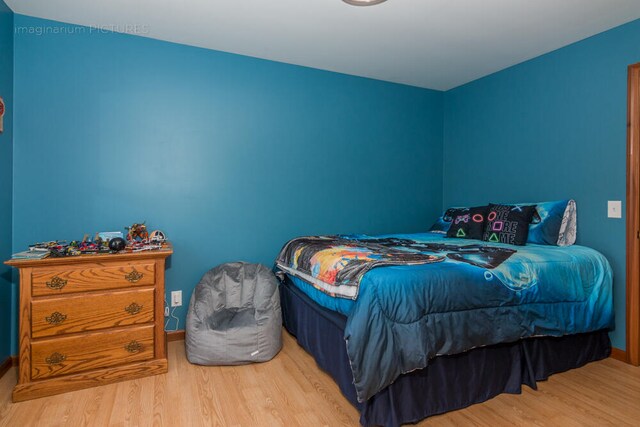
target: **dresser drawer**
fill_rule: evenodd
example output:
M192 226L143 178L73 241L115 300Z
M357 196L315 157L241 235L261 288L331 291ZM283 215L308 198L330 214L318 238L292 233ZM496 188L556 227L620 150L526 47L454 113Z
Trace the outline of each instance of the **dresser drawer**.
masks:
M154 322L154 288L121 291L101 292L84 295L35 299L32 303L32 338L38 338L62 334L84 332L123 326Z
M105 332L91 333L70 337L58 337L54 339L33 341L31 355L32 359L31 372L32 379L41 379L128 363L147 360L154 358L154 326L150 325Z
M57 295L78 292L115 289L124 287L153 285L155 281L155 265L153 261L143 262L111 263L102 265L94 264L78 268L62 267L54 267L33 269L31 279L33 296Z

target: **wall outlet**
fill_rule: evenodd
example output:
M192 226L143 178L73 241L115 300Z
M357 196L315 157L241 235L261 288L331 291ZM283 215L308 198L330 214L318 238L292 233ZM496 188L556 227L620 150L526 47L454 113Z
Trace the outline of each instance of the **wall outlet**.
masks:
M164 309L164 316L167 317L170 315L170 310L168 306L167 305Z
M171 294L171 307L183 306L182 305L182 291L180 290L178 291L172 291Z
M621 201L608 201L608 218L622 218L622 205Z

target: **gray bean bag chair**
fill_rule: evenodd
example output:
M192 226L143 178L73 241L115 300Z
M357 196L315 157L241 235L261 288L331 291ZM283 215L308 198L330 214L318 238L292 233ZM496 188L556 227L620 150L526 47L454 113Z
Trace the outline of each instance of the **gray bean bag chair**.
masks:
M279 282L270 269L262 265L239 262L220 265L207 272L193 291L186 320L185 342L187 358L192 363L202 365L236 365L271 360L282 348L282 321L278 286Z

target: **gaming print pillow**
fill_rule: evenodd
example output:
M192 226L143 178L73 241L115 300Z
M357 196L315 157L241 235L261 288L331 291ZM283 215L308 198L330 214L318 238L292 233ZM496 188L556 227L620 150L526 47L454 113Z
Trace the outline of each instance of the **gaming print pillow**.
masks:
M489 207L484 230L483 240L496 243L502 243L521 246L526 244L529 231L529 226L535 211L536 205L523 206L515 205L503 205L489 204Z
M452 214L452 219L450 227L447 232L446 236L452 238L476 239L480 241L483 237L485 222L489 205L474 207L457 209Z

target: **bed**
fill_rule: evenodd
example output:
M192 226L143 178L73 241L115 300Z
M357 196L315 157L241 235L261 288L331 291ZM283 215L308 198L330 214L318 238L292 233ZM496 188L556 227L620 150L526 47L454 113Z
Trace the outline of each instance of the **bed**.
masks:
M562 247L531 244L520 246L445 237L437 232L378 236L314 236L295 239L285 245L275 263L284 281L280 290L284 326L316 360L319 366L333 377L345 397L360 410L362 425L395 426L483 401L501 393L520 393L522 384L532 387L552 374L610 356L611 349L607 331L613 327L612 274L607 260L595 250L577 245Z

